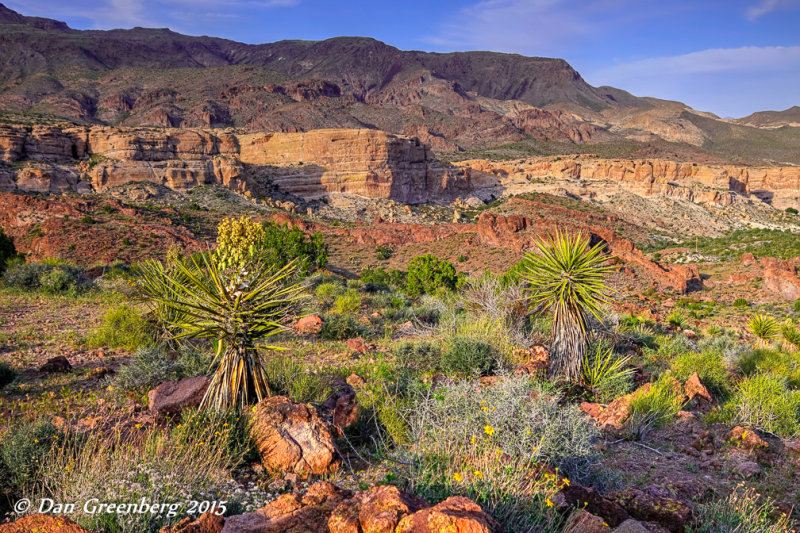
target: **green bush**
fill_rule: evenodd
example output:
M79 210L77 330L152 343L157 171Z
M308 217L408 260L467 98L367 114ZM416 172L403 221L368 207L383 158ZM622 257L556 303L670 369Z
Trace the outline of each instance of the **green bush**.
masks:
M345 288L343 284L332 282L324 282L317 286L315 290L315 294L319 300L328 304L332 303L334 299L345 291Z
M798 210L796 208L792 207L788 207L784 210L788 214L794 214L794 215L798 214Z
M376 255L377 259L382 260L388 260L393 254L393 249L385 246L380 245L376 247Z
M26 484L34 484L39 478L41 464L49 453L55 444L63 444L64 436L50 421L41 419L33 423L23 422L9 429L0 445L0 461L4 466L5 474L9 479L0 479L0 486L21 488Z
M440 370L441 366L442 353L440 349L432 343L428 342L415 343L411 342L403 342L396 347L394 351L397 365L402 368L405 368L420 372L435 372Z
M0 362L0 389L1 389L13 382L17 378L17 373L12 367L5 363Z
M650 431L661 427L671 422L683 406L683 392L681 384L671 376L664 374L657 381L652 383L648 391L638 392L631 402L630 415L626 423L627 430L632 437L638 440L642 439Z
M695 533L789 533L789 519L785 514L777 515L777 509L769 503L762 501L753 488L748 488L739 484L726 499L715 499L698 507L696 515L696 520L697 527L690 530Z
M40 289L49 294L77 294L89 288L91 284L90 280L86 277L82 269L68 264L55 261L46 261L39 263L26 263L22 261L14 261L9 264L4 276L6 284L12 287L31 290Z
M365 328L354 319L351 315L343 314L332 314L324 317L323 323L318 334L318 338L325 340L343 340L365 335Z
M395 269L387 271L380 267L367 267L361 272L360 279L363 283L392 288L401 288L406 286L406 273L402 271Z
M668 324L676 328L683 329L687 328L688 322L687 317L679 310L676 309L667 315L666 319Z
M330 377L324 375L310 372L289 356L277 356L269 359L265 367L269 386L272 394L284 395L296 402L307 403L316 403L324 401L332 392Z
M719 352L709 350L702 352L688 352L678 355L671 363L671 369L675 378L684 383L695 371L705 387L718 396L725 396L729 391L730 376L722 356Z
M744 375L749 376L759 373L770 374L774 376L779 376L787 380L789 385L795 387L800 387L800 352L788 352L771 349L756 349L746 351L739 357L738 364L739 369Z
M122 304L107 311L100 326L92 333L88 340L88 346L95 347L122 348L129 351L134 351L140 347L152 344L154 340L152 335L153 325L144 318L137 310L126 304Z
M798 299L794 302L793 307L794 311L796 312L800 312L800 299Z
M361 297L357 290L353 289L347 289L344 293L336 297L333 304L332 312L342 314L354 314L361 308Z
M439 259L431 254L413 258L409 264L408 269L406 291L409 296L415 298L424 293L431 294L440 289L455 290L459 283L459 278L453 265L447 261Z
M2 228L0 228L0 275L4 272L9 261L17 255L16 249L11 238L5 234Z
M239 459L243 462L250 462L258 460L258 453L250 436L247 419L240 411L233 409L219 412L208 409L201 410L185 410L181 415L180 423L171 429L174 446L192 445L198 435L224 435L224 442L219 444L226 450L226 455L234 459Z
M452 337L449 342L441 357L441 367L444 372L467 376L476 375L487 375L496 367L496 361L491 345L463 337Z
M742 308L749 307L749 303L747 299L740 297L735 300L734 299L733 306L737 308Z
M785 378L767 374L759 374L742 379L739 383L733 399L733 414L735 422L744 426L771 432L785 438L793 437L800 432L800 391L789 389Z

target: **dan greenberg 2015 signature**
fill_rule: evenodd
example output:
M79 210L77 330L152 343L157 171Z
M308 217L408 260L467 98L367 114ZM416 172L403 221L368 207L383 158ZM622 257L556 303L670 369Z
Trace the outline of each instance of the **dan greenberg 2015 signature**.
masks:
M227 501L201 501L189 500L181 502L167 503L150 503L144 498L135 503L103 502L96 498L88 499L81 506L79 502L67 503L57 502L46 497L36 501L25 499L18 500L14 506L15 513L24 514L32 511L43 514L64 515L79 513L92 515L105 514L150 514L170 517L174 517L181 513L191 515L196 515L208 512L220 516L226 512Z

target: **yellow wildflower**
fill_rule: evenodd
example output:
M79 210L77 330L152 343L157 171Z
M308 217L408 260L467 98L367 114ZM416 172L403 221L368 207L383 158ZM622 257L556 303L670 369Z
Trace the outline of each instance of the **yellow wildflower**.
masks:
M484 428L484 432L488 435L490 435L490 436L494 434L495 430L492 426L488 425L487 424Z
M462 482L463 478L461 474L459 473L455 473L453 477L456 482Z
M567 486L569 486L570 483L568 479L566 478L562 478L562 483Z
M481 471L477 470L476 470L472 473L479 479L483 479L483 475Z
M548 497L546 500L546 505L549 507L553 507L554 505L554 504Z

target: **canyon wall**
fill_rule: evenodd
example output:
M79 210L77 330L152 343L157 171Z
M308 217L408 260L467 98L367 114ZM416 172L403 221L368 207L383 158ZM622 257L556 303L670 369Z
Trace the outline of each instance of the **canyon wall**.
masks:
M416 139L365 129L339 129L315 130L303 133L264 133L236 134L229 131L151 128L123 129L106 127L50 126L18 126L0 125L0 160L8 164L0 167L0 191L52 193L100 191L130 182L141 181L157 183L178 191L205 184L219 183L239 192L254 191L269 185L307 200L317 199L333 192L346 192L374 198L388 198L406 203L448 200L471 191L469 171L434 161L428 148Z
M754 167L730 165L708 165L657 159L602 159L584 156L537 158L513 161L492 162L484 160L471 160L455 164L470 170L474 183L488 183L490 177L502 185L513 180L528 181L551 178L573 180L608 180L620 183L627 190L644 196L657 195L681 198L698 203L731 204L735 194L756 196L778 208L800 207L800 167Z

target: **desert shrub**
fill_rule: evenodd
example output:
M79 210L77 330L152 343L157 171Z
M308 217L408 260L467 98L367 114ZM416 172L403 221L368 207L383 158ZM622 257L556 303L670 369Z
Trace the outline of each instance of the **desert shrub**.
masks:
M484 388L470 379L425 390L416 396L408 411L412 440L409 465L402 473L416 493L437 500L452 494L461 494L474 499L502 524L507 531L560 531L557 515L549 513L550 498L556 490L554 485L562 480L542 471L541 462L558 467L560 476L579 480L588 472L596 454L592 446L598 431L575 406L559 406L559 400L522 377L502 378L494 387Z
M432 325L438 324L441 314L441 310L437 307L423 303L423 304L411 307L411 316L418 321L425 324Z
M730 378L728 370L723 360L723 356L718 351L708 350L699 353L695 352L686 352L673 359L671 363L671 370L675 378L684 383L695 371L704 385L710 389L712 393L724 397L729 391Z
M37 482L40 478L40 467L45 458L49 455L55 444L63 442L65 436L49 421L42 418L33 423L23 422L11 428L0 443L0 461L4 466L4 474L7 479L0 479L0 486L6 486L18 491L22 489L26 484Z
M794 215L798 214L798 210L796 208L792 207L788 207L784 210L788 214L794 214Z
M392 248L380 245L376 247L376 255L377 259L382 260L388 260L392 256L394 251Z
M668 366L669 362L677 356L690 351L696 351L696 345L684 335L660 335L656 337L656 349L645 348L644 353L657 367L664 367Z
M454 337L449 340L447 347L441 354L441 367L444 372L458 374L466 376L476 375L487 375L495 368L496 364L492 346L482 342L463 337Z
M33 290L39 289L49 294L77 294L91 287L91 282L84 274L82 269L68 264L56 261L44 261L40 263L26 263L22 261L12 261L8 265L4 275L5 282L8 286L22 289Z
M14 258L17 254L13 241L10 237L5 234L2 228L0 228L0 275L4 272L9 261Z
M315 295L323 302L328 304L332 303L334 299L345 291L345 287L341 283L325 282L317 286L315 290Z
M351 315L341 314L331 314L325 316L323 323L317 336L323 340L343 340L355 337L363 336L366 332L366 328L357 322Z
M800 299L796 299L793 305L793 308L795 312L800 312Z
M694 533L790 533L789 518L784 514L778 515L774 506L768 502L764 501L756 494L754 489L739 484L726 499L715 499L698 507L695 521L697 526L690 531Z
M628 433L637 440L644 438L651 430L659 428L672 421L683 406L683 392L681 384L671 376L664 374L657 381L652 383L649 390L636 393L631 402L630 415L626 423Z
M736 308L742 308L749 307L749 303L747 299L740 297L736 299L735 299L732 305Z
M78 293L87 283L81 270L74 267L70 267L65 265L59 265L40 277L40 284L43 291L50 294Z
M780 331L784 347L788 350L794 351L800 349L800 331L790 319L787 319L780 327Z
M687 328L688 322L687 317L679 310L676 309L667 315L666 319L668 324L676 328L683 329Z
M404 288L406 284L406 273L396 269L391 270L387 272L382 267L367 267L362 272L359 279L364 283L373 285L386 287L395 289Z
M24 289L39 289L41 286L40 280L41 276L50 271L52 267L48 265L40 263L28 263L21 260L17 261L13 261L9 263L4 274L4 280L7 286Z
M784 377L766 374L757 374L743 379L739 382L732 402L734 420L743 426L764 430L787 438L797 435L800 430L800 391L789 389Z
M1 389L10 384L15 380L17 376L17 372L10 366L6 363L0 362L0 389Z
M181 415L180 422L171 429L174 445L179 446L196 444L196 435L224 435L224 440L219 444L224 447L226 455L234 460L251 461L258 459L258 455L251 438L248 426L248 419L239 411L234 409L220 412L207 410L185 410ZM239 466L234 463L232 466Z
M406 291L409 296L413 298L417 297L424 293L431 294L440 289L455 290L459 282L459 278L453 265L445 260L441 260L431 254L413 258L410 262L408 268Z
M120 368L113 380L114 385L122 389L153 388L165 381L209 374L214 355L208 351L190 346L182 346L179 352L168 352L163 345L150 344L138 348L126 365Z
M210 423L202 431L186 432L141 429L137 439L126 440L119 434L111 441L97 434L79 445L54 448L41 464L41 478L48 480L46 484L25 483L24 496L35 501L45 497L64 502L79 501L85 502L95 497L100 502L127 504L144 501L176 503L164 513L87 513L81 505L70 517L84 527L94 531L131 532L156 531L179 520L187 514L186 500L230 500L231 492L228 470L243 459L230 454L228 433L238 430L230 426L218 428Z
M152 323L148 322L137 310L126 304L122 304L107 311L100 326L96 328L87 341L90 347L122 348L129 351L133 351L140 347L152 344L154 340L151 332L154 328Z
M394 351L396 362L398 366L420 372L435 372L440 369L442 356L441 349L432 343L428 342L415 343L411 342L403 342L396 347Z
M361 297L357 290L353 289L348 289L343 293L335 298L332 308L332 312L342 314L354 314L361 308Z
M614 353L613 349L598 342L594 351L590 350L584 358L582 365L584 383L591 391L596 399L602 403L606 403L615 398L628 393L632 390L634 369L629 366L630 357L621 357Z
M268 265L273 268L282 268L293 262L299 275L304 276L316 269L324 267L327 262L328 251L322 235L318 233L308 236L298 228L271 222L259 223L245 217L238 219L226 219L219 225L217 243L215 254L222 270L230 269L239 270L247 264L258 263Z

